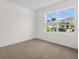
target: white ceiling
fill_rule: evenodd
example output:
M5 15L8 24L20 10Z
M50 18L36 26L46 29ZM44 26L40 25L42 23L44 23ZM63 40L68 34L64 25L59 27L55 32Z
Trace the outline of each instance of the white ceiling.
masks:
M9 2L14 3L21 6L29 8L35 10L45 7L52 5L59 2L64 1L62 0L6 0Z

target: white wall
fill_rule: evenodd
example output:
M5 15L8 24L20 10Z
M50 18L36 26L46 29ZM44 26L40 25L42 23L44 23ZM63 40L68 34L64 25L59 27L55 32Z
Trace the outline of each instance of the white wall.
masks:
M45 8L39 9L41 10L37 10L36 15L36 28L37 26L36 31L36 37L41 39L49 41L55 43L66 46L71 47L77 49L77 40L78 42L77 38L77 0L73 0L69 1L70 0L64 0L64 1L50 6ZM74 7L76 9L75 13L76 12L75 16L75 20L74 23L75 21L76 31L73 33L56 33L58 32L54 33L49 33L45 32L45 17L44 19L45 13L49 12L53 11L51 12L59 10L66 8L71 8L69 7Z
M31 10L30 9L21 7L14 4L12 4L6 1L0 0L0 47L1 47L12 44L26 40L28 40L34 38L33 33L34 35L34 12Z

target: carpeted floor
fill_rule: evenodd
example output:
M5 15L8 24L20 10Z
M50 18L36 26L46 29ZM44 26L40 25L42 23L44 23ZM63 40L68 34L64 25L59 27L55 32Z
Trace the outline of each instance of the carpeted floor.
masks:
M33 40L26 41L21 43L11 45L6 47L0 48L0 59L78 59L77 56L77 50L75 49L65 47L51 43L41 40L37 39L33 39Z

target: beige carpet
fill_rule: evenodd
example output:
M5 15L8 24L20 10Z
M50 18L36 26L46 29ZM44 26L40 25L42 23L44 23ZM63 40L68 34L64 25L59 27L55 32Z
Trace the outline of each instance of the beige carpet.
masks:
M6 47L0 48L0 59L78 59L77 56L77 50L65 47L51 43L37 39L32 39L34 40L31 40L24 42L12 45Z

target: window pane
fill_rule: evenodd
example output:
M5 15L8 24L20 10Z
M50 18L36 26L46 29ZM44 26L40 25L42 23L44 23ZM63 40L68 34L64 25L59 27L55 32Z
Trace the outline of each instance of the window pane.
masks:
M58 14L59 28L59 32L73 32L74 29L75 31L73 22L74 18L74 8L68 8L70 9L65 9L60 11L56 14ZM63 26L65 27L62 27Z
M46 16L46 32L55 32L57 28L56 20L57 18L57 14L55 13L48 13Z

